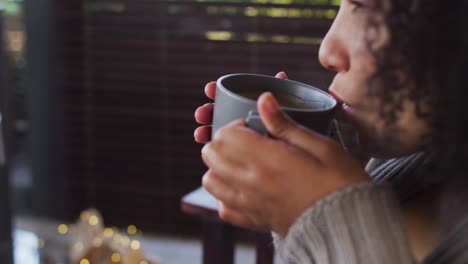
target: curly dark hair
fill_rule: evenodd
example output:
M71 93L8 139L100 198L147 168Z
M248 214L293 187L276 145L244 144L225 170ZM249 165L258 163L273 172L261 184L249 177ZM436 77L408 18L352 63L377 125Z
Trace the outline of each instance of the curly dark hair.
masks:
M375 8L379 11L370 21L369 32L376 31L383 23L390 34L389 40L384 47L374 48L375 34L369 34L368 45L376 57L378 71L370 81L372 95L377 96L390 103L391 108L381 109L381 114L390 126L394 124L398 111L402 109L403 98L408 98L416 103L416 110L419 117L426 119L431 129L426 138L427 150L434 154L433 171L444 180L441 188L439 217L445 232L457 223L468 211L468 116L464 103L468 101L468 61L468 31L465 27L468 23L468 1L462 0L447 1L439 0L377 0Z

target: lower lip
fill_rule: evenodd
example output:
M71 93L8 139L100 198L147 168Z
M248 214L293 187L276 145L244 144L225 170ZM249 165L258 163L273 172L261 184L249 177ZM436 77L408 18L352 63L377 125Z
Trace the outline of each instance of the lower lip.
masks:
M351 113L352 111L352 107L349 105L343 102L343 100L336 95L333 91L334 90L329 89L329 93L340 105L340 109L344 112Z
M350 109L351 107L343 102L343 100L336 95L332 90L330 90L328 91L331 96L340 104L341 104L341 108L346 109Z

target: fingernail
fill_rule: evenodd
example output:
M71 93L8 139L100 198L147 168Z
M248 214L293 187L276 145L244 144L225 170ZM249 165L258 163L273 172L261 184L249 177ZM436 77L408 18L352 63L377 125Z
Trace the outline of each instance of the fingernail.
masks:
M279 109L279 105L271 92L268 92L265 96L265 102L266 110L271 113L275 113Z

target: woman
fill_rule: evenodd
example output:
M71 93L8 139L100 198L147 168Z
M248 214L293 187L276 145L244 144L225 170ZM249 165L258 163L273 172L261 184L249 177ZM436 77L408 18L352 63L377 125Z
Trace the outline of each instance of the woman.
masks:
M322 66L337 73L328 91L343 104L339 114L339 132L342 136L346 150L337 142L296 125L281 112L274 97L267 92L258 99L258 110L265 125L273 137L263 137L245 127L243 120L235 121L219 131L210 139L210 127L213 104L207 104L197 109L195 115L196 121L204 125L195 130L195 141L206 144L202 151L202 157L209 169L202 179L203 186L220 200L219 214L221 218L234 224L272 230L279 254L292 263L468 263L468 241L468 221L466 217L468 197L467 170L464 165L468 160L468 145L465 139L468 123L463 104L468 98L466 87L468 78L464 71L468 65L468 34L464 29L468 4L461 0L447 2L440 0L343 0L336 18L320 48L319 57ZM214 98L215 84L211 81L204 89L208 97ZM358 156L374 157L364 169L358 160ZM287 78L282 71L276 77Z

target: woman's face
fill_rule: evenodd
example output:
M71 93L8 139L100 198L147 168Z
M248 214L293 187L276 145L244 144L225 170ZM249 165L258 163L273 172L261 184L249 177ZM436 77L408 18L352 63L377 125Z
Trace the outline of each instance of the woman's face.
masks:
M423 144L422 138L428 130L426 123L416 115L414 103L408 100L404 100L403 109L397 113L397 120L393 125L383 121L379 112L381 107L385 107L385 102L369 95L369 80L376 71L376 63L366 39L369 32L367 25L370 16L374 16L376 11L370 6L371 0L342 0L340 9L333 24L322 43L319 54L319 59L322 65L328 69L337 73L329 89L331 94L344 103L340 113L340 130L346 145L351 151L369 156L386 158L406 155L420 150ZM385 45L389 35L385 27L381 25L377 31L376 39L372 42L373 48ZM390 125L397 129L389 129Z

